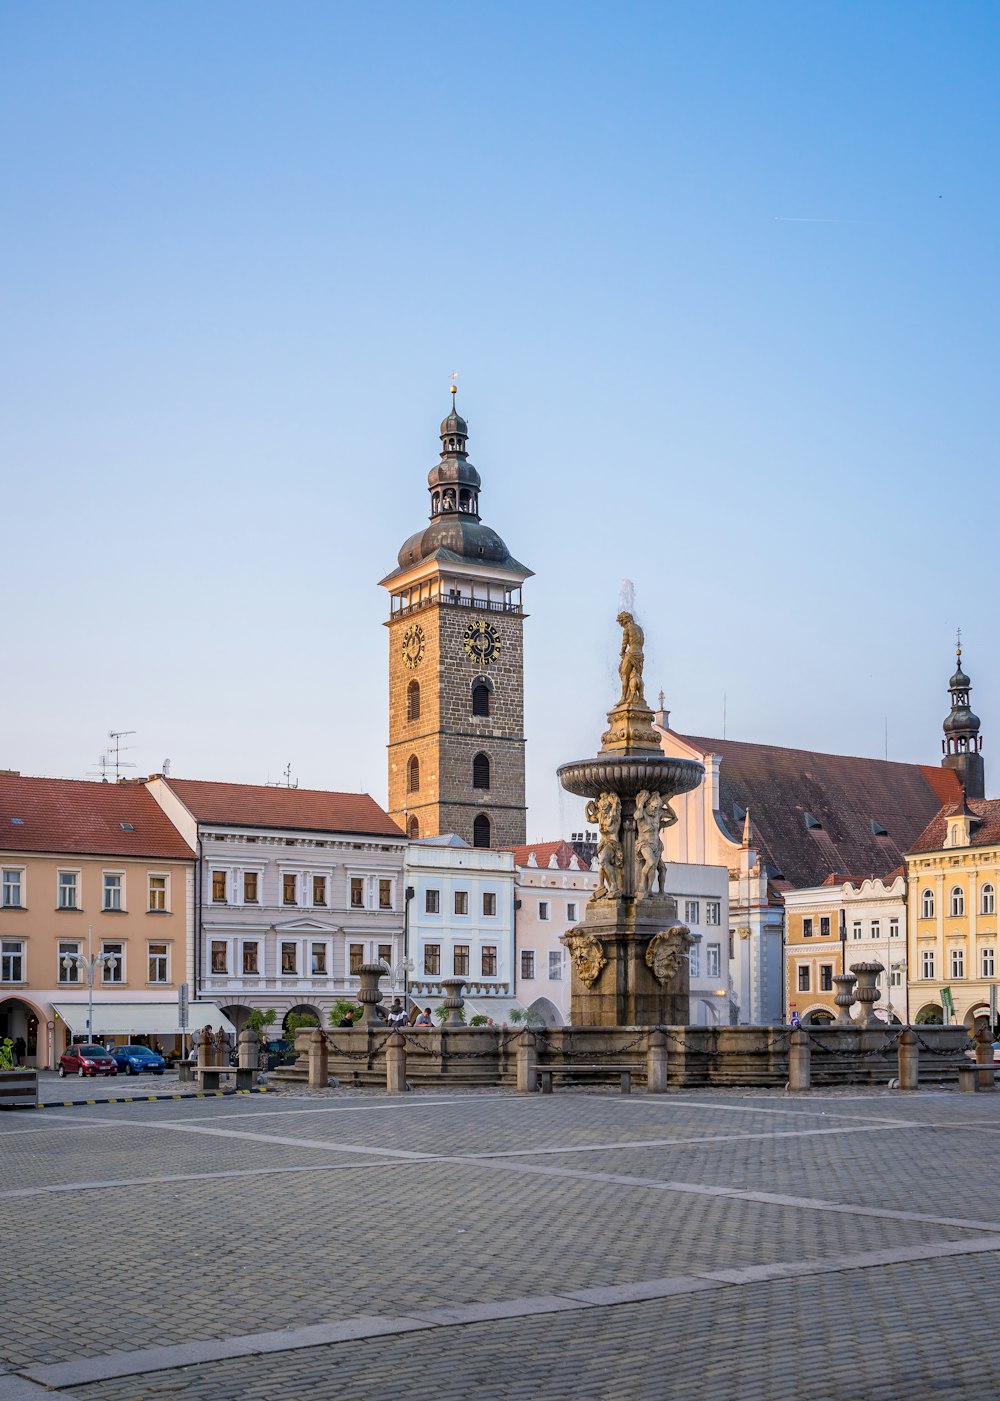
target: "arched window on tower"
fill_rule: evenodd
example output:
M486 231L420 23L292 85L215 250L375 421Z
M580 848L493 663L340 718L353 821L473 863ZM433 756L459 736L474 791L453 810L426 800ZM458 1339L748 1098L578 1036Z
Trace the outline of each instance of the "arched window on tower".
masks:
M933 891L929 889L925 889L922 894L921 901L921 918L927 919L935 916L935 904Z
M960 917L964 915L964 891L959 887L954 887L951 892L950 901L950 915L953 917Z
M412 680L408 685L407 690L407 721L414 721L420 717L420 685L416 680Z
M473 846L477 848L489 848L491 844L491 826L489 818L482 813L475 818L473 826Z
M474 757L472 769L472 777L473 789L490 790L490 760L487 754L480 752Z
M417 817L414 815L409 818L408 827L408 835L411 840L417 840L420 834L419 827L419 822Z
M411 793L418 792L420 788L420 771L419 760L416 755L412 755L408 762L407 769L407 791Z
M489 684L483 680L477 680L472 687L472 715L487 717L491 714L491 690Z

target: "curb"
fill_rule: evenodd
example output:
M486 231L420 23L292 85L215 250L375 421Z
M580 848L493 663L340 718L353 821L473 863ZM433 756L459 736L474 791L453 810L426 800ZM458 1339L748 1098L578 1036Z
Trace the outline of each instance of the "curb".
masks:
M45 1109L112 1104L124 1104L239 1096L255 1094L266 1094L272 1091L267 1087L258 1087L250 1089L225 1089L184 1093L146 1095L146 1096L111 1097L99 1099L39 1102L33 1108Z

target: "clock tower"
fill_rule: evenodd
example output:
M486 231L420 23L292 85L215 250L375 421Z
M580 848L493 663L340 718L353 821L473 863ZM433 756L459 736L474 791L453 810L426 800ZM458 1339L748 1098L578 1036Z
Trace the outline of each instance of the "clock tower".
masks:
M413 838L455 833L474 846L501 848L525 843L526 832L521 585L533 572L513 558L498 535L482 523L479 515L480 475L467 456L468 425L455 409L454 397L451 411L441 424L441 459L429 473L430 524L405 542L398 555L398 567L380 582L390 592L388 807L393 819Z

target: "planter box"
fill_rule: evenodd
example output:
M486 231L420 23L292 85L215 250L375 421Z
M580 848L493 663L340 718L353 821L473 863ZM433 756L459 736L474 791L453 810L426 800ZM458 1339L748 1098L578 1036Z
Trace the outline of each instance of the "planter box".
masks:
M0 1109L7 1108L28 1107L33 1108L37 1106L38 1084L38 1073L33 1068L24 1070L0 1070Z

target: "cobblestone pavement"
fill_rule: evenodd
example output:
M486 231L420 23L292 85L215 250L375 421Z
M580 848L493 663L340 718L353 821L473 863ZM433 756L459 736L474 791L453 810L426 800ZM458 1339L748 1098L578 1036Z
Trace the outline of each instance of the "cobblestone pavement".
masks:
M137 1102L0 1114L0 1235L5 1247L0 1283L0 1401L60 1395L83 1401L223 1401L227 1398L539 1398L854 1401L956 1395L1000 1399L1000 1204L995 1205L993 1151L1000 1146L1000 1095L934 1090L907 1096L885 1092L614 1094L567 1091L544 1097L494 1093L381 1095L339 1092Z

